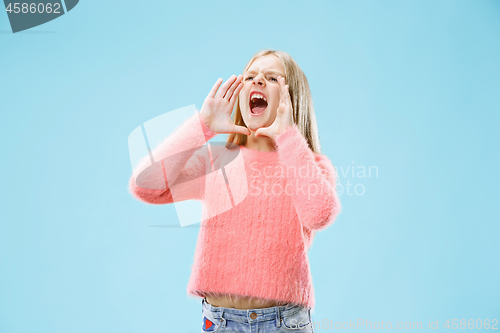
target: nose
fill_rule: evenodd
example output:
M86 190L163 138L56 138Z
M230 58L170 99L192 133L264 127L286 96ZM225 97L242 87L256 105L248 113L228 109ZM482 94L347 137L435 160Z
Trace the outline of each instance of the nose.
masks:
M254 78L253 83L256 84L263 85L265 84L264 77L262 74L259 74Z

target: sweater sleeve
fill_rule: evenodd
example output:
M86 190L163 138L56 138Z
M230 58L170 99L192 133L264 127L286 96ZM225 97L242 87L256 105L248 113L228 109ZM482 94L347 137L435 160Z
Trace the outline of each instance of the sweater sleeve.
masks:
M134 169L129 182L129 192L138 200L152 204L167 204L187 200L202 200L205 187L205 176L211 167L211 159L208 147L203 144L216 135L200 117L197 112L181 125L168 137L155 148L149 155L144 157Z
M341 205L336 190L336 182L337 176L336 171L330 161L326 156L314 153L309 147L307 140L303 137L296 124L294 126L278 136L276 140L280 162L286 169L287 185L289 188L286 192L290 195L294 204L300 222L306 227L312 229L324 229L335 221L336 216L341 212Z

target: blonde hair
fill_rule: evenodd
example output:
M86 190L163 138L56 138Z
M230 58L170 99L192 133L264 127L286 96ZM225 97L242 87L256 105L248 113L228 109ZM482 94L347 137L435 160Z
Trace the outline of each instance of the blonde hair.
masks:
M266 49L257 52L250 60L244 68L243 73L248 69L256 58L267 55L272 54L278 57L281 61L285 69L285 83L289 85L289 91L292 104L293 121L297 126L302 135L306 139L310 149L315 153L321 154L321 150L316 119L314 111L313 103L308 81L302 70L289 54L283 51ZM238 133L229 133L225 148L234 148L235 145L244 145L247 139L247 135ZM239 97L237 97L233 114L233 122L237 125L246 127L241 114L241 110L239 104ZM312 229L311 240L318 231Z
M289 85L289 91L291 99L293 111L293 120L301 133L307 141L311 150L316 153L321 153L317 124L310 90L307 78L299 66L290 55L282 51L268 49L257 52L251 59L244 68L243 73L248 69L256 58L267 55L272 54L278 57L281 61L285 69L285 83ZM238 133L230 133L227 140L226 148L230 148L235 145L244 145L247 139L247 135ZM237 125L246 127L241 114L241 110L239 104L239 97L237 97L233 114L233 122Z

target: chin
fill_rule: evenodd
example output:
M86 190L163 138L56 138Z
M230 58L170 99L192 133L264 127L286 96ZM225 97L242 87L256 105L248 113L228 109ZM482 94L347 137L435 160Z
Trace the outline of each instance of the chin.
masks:
M245 121L246 127L253 131L257 130L258 128L263 127L262 125L254 121L251 120Z
M260 128L270 127L269 126L271 125L266 123L268 122L261 121L263 122L250 122L247 126L250 130L255 131Z
M269 119L269 115L263 115L259 117L255 117L250 115L250 111L245 110L245 112L241 112L245 123L250 130L255 131L259 128L265 127L269 127L274 122Z

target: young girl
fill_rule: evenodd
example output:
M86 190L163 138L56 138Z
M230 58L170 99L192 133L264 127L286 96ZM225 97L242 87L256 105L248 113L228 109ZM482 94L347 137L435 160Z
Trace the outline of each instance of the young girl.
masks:
M294 60L285 51L263 50L254 55L245 68L242 76L233 76L221 86L222 79L217 80L199 112L194 114L140 163L130 180L129 189L134 197L147 203L164 204L187 200L201 200L203 204L203 217L187 292L202 298L202 332L314 332L311 314L315 301L307 253L316 232L333 223L341 208L335 185L337 176L336 171L329 159L321 154L311 95L306 77ZM226 146L203 145L218 133L229 134Z

